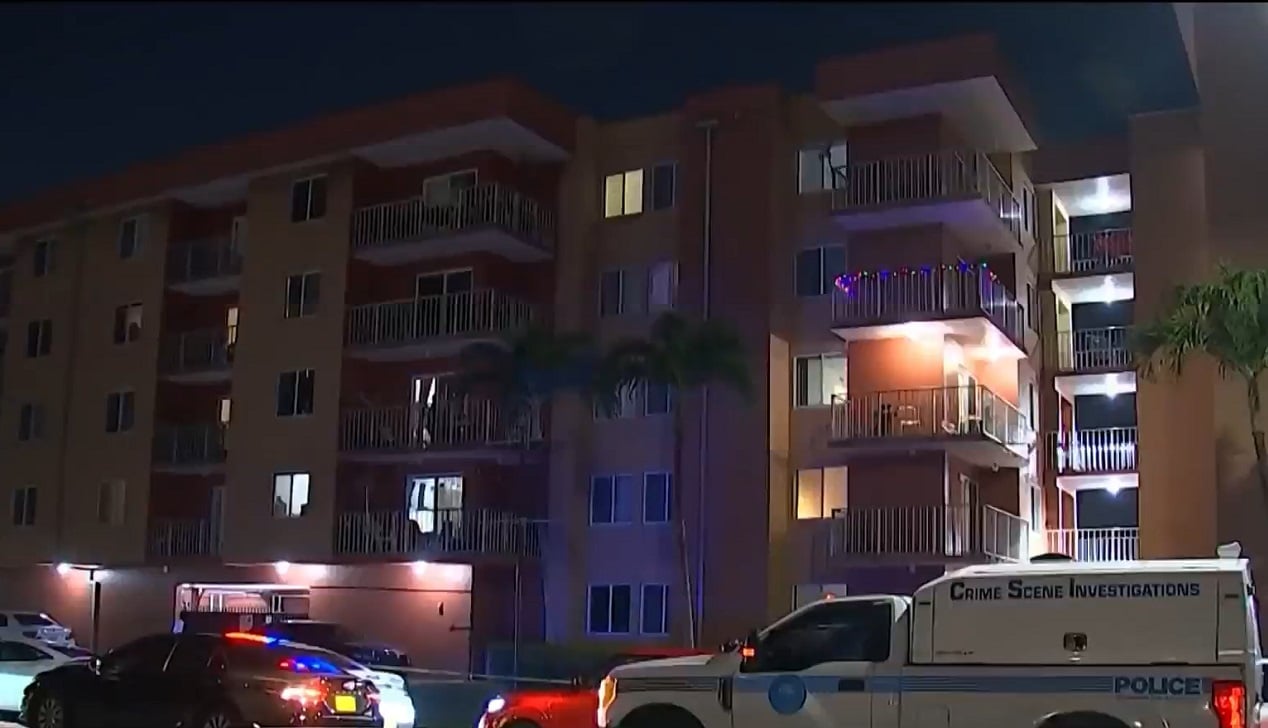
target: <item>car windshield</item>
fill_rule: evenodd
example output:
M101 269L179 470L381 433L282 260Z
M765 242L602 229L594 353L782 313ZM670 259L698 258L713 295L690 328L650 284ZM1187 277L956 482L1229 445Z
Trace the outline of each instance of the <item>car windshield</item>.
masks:
M45 615L36 613L13 613L13 618L20 626L57 626L55 622Z
M75 659L92 657L93 653L91 651L75 646L48 645L49 648L64 655Z
M227 640L229 663L233 667L259 673L346 674L347 661L326 651L292 645L283 642L270 644L256 643L244 640Z

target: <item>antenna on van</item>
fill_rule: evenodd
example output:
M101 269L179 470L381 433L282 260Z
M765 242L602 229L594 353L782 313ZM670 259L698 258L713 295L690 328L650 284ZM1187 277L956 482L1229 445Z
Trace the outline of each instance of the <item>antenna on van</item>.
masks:
M1223 559L1241 559L1242 551L1241 543L1237 541L1219 545L1216 550L1217 556Z

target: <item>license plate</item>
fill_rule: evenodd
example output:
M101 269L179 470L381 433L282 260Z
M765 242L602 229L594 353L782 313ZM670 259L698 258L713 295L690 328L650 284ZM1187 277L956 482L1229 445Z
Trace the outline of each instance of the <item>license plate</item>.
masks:
M334 710L338 713L354 713L357 709L357 701L355 695L342 694L334 695Z

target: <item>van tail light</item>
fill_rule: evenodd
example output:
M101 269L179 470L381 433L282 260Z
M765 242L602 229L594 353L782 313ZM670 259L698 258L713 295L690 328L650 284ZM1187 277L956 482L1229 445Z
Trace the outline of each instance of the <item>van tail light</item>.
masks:
M1212 681L1211 709L1217 718L1220 728L1246 728L1246 717L1247 713L1246 690L1244 683L1235 681Z

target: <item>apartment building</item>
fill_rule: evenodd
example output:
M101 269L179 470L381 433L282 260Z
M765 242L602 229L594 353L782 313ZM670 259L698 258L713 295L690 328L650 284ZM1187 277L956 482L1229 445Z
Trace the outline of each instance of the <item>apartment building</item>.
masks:
M454 665L510 638L626 642L687 641L694 613L701 644L717 644L823 593L908 589L955 566L1058 551L1083 559L1135 556L1137 491L1149 554L1150 509L1160 511L1148 460L1137 446L1136 383L1125 349L1145 218L1154 237L1178 234L1156 220L1177 210L1131 211L1155 165L1175 163L1136 144L1119 156L1042 156L1028 104L987 37L967 37L822 62L809 95L761 85L699 93L665 114L608 123L572 115L517 84L492 83L428 94L181 156L0 210L0 233L13 259L12 327L28 336L6 352L0 424L0 486L13 509L0 532L3 589L110 641L165 625L179 607L301 613L346 621L420 653L419 664ZM672 309L731 321L745 343L756 391L751 401L717 387L678 393L643 387L612 418L566 396L520 418L449 388L460 348L514 333L531 320L610 341L644 332L657 313ZM682 424L684 464L674 472L674 418Z

